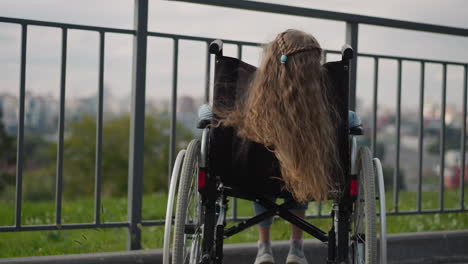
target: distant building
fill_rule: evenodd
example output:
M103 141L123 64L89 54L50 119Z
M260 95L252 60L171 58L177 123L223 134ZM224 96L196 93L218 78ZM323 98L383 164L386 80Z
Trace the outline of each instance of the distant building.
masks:
M188 96L182 96L178 98L177 107L177 113L184 114L192 114L196 112L194 99L192 97Z
M6 132L11 135L15 134L17 129L18 115L18 102L17 98L11 95L7 94L2 94L4 95L0 95L0 110L2 113L2 121L4 125Z
M25 108L24 123L26 132L40 133L47 137L55 138L57 132L59 113L59 100L51 95L37 94L27 92L25 99ZM71 121L79 120L85 115L96 117L98 109L98 95L94 94L86 97L76 98L67 98L65 104L65 121ZM2 113L2 121L8 134L15 135L17 131L19 116L19 100L17 96L9 94L0 94L0 110ZM177 102L177 120L186 127L196 132L197 114L197 107L203 102L202 98L194 98L190 96L180 96ZM129 97L117 97L112 95L107 87L104 91L103 111L105 119L121 115L130 111L130 101ZM151 113L152 111L164 113L169 118L171 110L171 100L166 98L158 98L157 100L148 98L147 103L146 113Z
M50 96L36 95L28 92L25 96L24 107L24 121L25 131L44 133L51 133L56 130L58 117L58 102ZM0 97L0 109L2 112L2 121L8 134L12 135L16 133L18 125L19 115L19 101L18 97L8 94L2 94Z

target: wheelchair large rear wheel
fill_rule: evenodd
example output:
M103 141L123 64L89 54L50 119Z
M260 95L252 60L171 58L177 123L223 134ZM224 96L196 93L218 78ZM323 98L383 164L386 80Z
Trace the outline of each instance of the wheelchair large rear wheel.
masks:
M353 263L358 264L373 264L377 263L377 248L376 225L376 211L375 176L371 151L366 147L361 147L358 154L358 179L357 177L358 187L357 196L354 207L352 246L351 250Z
M201 198L198 191L198 162L200 154L200 140L192 140L188 146L182 168L178 192L176 212L174 227L174 241L172 255L172 264L198 264L201 258L201 246L203 231L203 216L201 202Z

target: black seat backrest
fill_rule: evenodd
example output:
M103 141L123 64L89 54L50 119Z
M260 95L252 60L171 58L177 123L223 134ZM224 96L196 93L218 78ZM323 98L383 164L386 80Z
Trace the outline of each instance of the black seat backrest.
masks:
M235 128L229 127L216 127L210 130L210 175L221 179L224 185L236 189L270 195L276 195L283 194L281 176L278 161L274 155L261 144L236 136ZM246 90L255 73L256 68L235 58L218 56L216 57L213 105L215 110L220 108L224 109L233 107L237 101L241 100ZM324 66L327 70L329 81L328 93L330 101L334 104L340 118L337 127L337 142L342 169L347 173L349 166L348 127L348 74L347 61L328 62ZM331 172L338 185L342 183L343 173Z

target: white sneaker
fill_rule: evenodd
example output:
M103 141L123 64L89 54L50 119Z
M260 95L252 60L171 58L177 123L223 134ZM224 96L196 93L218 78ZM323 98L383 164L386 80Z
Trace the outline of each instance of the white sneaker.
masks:
M259 245L257 255L254 264L274 264L274 258L272 252L271 246L271 242L268 241Z
M298 241L292 241L288 255L286 260L286 264L308 264L307 260L304 254L302 246Z
M306 260L305 256L301 257L292 254L288 254L286 261L286 264L308 264L307 259Z

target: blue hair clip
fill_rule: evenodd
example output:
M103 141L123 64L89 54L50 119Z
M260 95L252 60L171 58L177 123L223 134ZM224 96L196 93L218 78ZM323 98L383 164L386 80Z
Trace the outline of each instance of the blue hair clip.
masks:
M282 55L280 59L281 64L285 64L287 60L287 56L286 55Z

